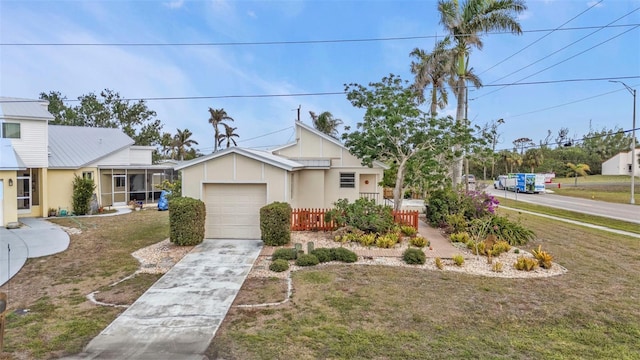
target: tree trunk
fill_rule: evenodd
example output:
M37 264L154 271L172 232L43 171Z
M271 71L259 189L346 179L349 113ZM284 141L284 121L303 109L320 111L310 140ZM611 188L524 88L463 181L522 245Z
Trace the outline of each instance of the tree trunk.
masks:
M395 185L393 192L394 200L394 210L398 211L401 209L402 201L402 193L404 173L405 171L406 160L403 160L399 165L397 171Z
M459 77L459 79L457 82L457 101L456 121L458 125L462 124L466 121L465 116L465 105L466 101L465 92L465 84L464 77ZM453 177L452 182L454 187L461 183L462 178L463 162L463 158L464 157L460 156L454 159L452 171ZM459 143L454 146L454 151L456 152L460 151L462 147Z

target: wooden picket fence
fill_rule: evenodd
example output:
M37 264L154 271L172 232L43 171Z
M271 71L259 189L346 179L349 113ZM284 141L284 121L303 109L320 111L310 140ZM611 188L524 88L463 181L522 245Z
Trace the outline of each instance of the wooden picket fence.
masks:
M293 209L291 217L291 231L331 231L336 229L339 225L332 221L330 222L325 220L325 213L330 209ZM418 231L418 211L393 211L394 222L399 224L411 226Z

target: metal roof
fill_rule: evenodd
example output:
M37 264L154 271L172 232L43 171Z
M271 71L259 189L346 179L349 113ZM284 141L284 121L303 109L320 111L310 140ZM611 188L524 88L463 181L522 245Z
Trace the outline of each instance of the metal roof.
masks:
M289 171L295 170L303 167L303 165L297 162L271 153L267 151L235 147L231 147L206 156L200 157L190 161L181 164L175 167L176 170L180 170L216 158L232 153L236 153L252 159L272 165Z
M53 115L48 112L48 101L44 100L4 97L0 97L0 118L28 119L52 120L54 119Z
M10 140L11 139L0 138L0 170L17 170L27 168L19 156L15 151Z
M133 140L119 129L115 128L104 128L54 125L49 125L48 129L49 163L49 168L78 168L94 162L106 156L128 147L134 144Z

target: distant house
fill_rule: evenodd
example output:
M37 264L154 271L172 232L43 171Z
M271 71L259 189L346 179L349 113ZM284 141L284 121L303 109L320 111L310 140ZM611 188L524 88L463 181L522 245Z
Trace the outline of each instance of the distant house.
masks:
M611 158L602 163L602 175L631 175L632 163L632 151L626 152L621 152L617 154ZM637 158L640 154L640 149L639 147L636 151L636 164L635 175L640 177L640 162L638 158Z
M47 110L48 102L39 100L8 98L2 97L0 102L0 221L3 227L10 222L17 222L19 217L47 217L49 208L72 210L73 176L92 178L96 185L96 200L100 206L123 205L132 200L155 202L159 197L159 190L154 187L165 179L174 179L173 164L152 165L152 147L135 146L134 141L119 129L112 129L48 125L53 116Z
M378 184L382 179L385 165L376 161L372 167L362 166L361 160L352 155L344 145L337 140L301 122L295 122L295 141L269 151L233 147L175 166L182 174L182 195L200 199L205 202L207 212L205 238L260 238L259 217L259 208L274 201L287 202L294 208L330 208L339 198L346 198L352 201L363 196L381 202L383 189Z

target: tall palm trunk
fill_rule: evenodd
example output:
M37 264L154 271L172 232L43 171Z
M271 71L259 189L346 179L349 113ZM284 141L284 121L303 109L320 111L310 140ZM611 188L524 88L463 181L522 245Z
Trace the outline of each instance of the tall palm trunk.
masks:
M462 124L466 121L465 116L466 90L465 77L459 75L456 86L457 100L456 121L458 125ZM463 162L463 156L457 156L454 161L452 170L453 180L452 178L454 187L461 183L462 178ZM461 149L461 145L457 143L454 147L454 150L457 154Z

